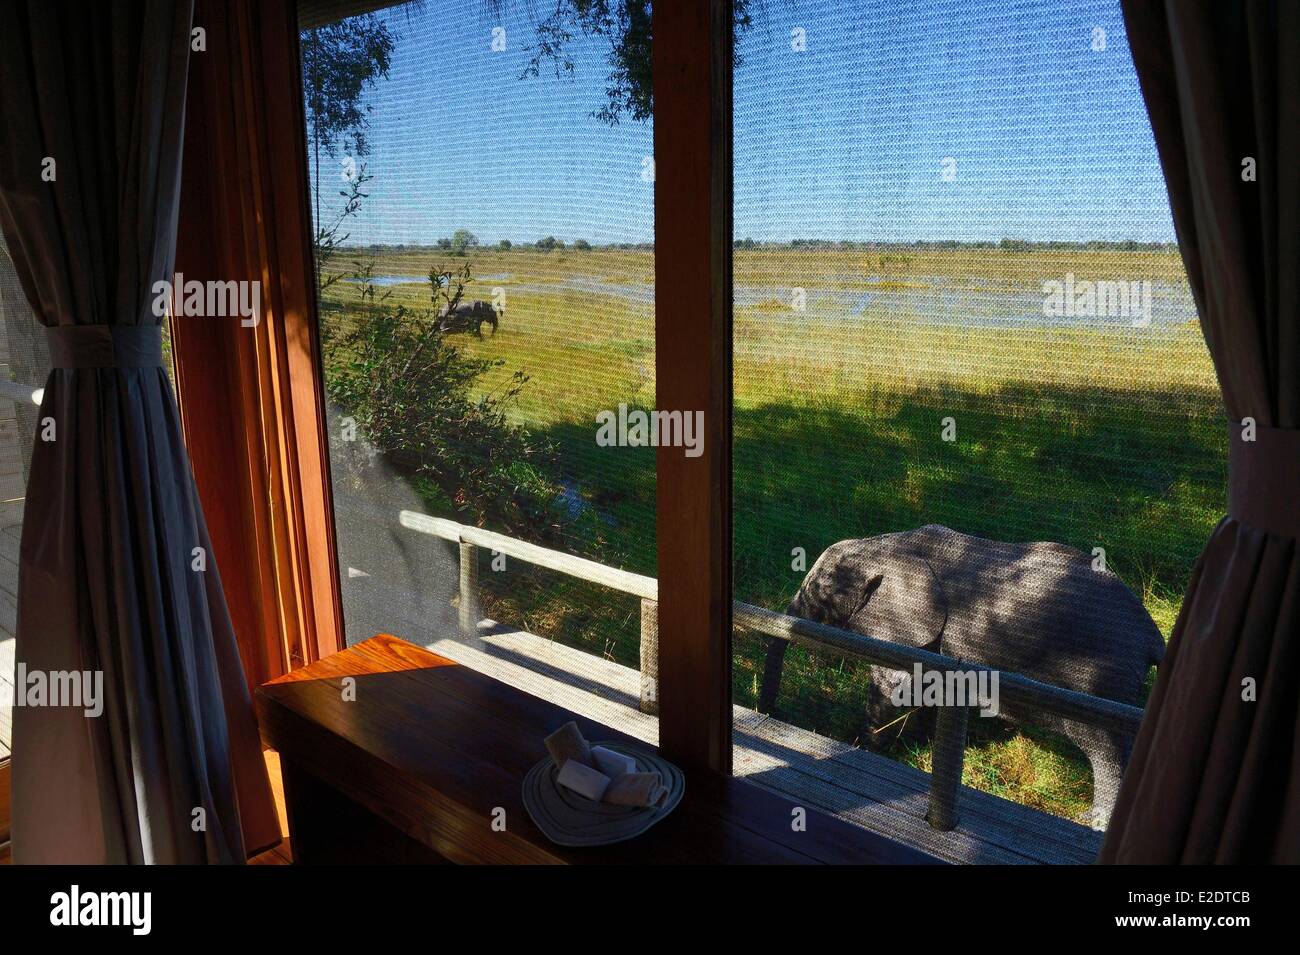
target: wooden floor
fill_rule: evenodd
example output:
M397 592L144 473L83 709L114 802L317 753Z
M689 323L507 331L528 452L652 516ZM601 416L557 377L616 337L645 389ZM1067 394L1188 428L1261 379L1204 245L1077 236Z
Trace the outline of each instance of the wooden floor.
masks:
M930 778L927 773L737 706L734 712L733 767L736 775L954 863L1046 864L1092 863L1100 849L1102 834L1067 820L964 787L959 796L957 828L949 833L935 830L925 822ZM657 720L638 711L640 674L635 670L534 635L484 621L475 640L441 639L426 645L434 652L657 746Z

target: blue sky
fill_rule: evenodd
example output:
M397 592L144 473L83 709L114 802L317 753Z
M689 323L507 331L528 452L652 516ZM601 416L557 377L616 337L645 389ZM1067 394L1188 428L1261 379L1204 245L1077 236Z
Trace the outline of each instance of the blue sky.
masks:
M735 86L735 230L738 237L783 241L798 237L873 241L1025 239L1172 241L1174 237L1161 172L1129 54L1117 0L941 0L929 3L875 0L846 4L817 0L768 0L754 29L742 37ZM534 37L528 7L515 3L499 16L460 0L427 0L424 11L385 13L399 39L389 77L371 94L371 197L351 229L353 243L428 243L463 226L487 240L531 241L548 234L598 243L650 241L653 237L653 185L642 178L643 163L653 150L649 124L605 125L590 115L605 103L605 48L599 39L574 41L575 78L521 78ZM327 207L340 166L323 165ZM506 29L506 51L491 51L492 28ZM791 49L793 29L803 29L807 50ZM945 181L941 169L946 158L955 161L955 177ZM1105 50L1096 50L1096 27L1105 31Z

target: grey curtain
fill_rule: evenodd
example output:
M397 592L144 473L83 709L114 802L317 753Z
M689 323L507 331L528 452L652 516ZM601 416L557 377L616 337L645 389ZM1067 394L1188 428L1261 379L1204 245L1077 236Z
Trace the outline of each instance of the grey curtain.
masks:
M52 365L39 415L46 431L35 443L24 516L20 566L17 659L30 671L103 671L104 714L89 719L76 707L15 707L13 730L13 860L19 863L148 863L243 862L246 850L277 837L263 826L246 841L240 818L275 819L249 698L181 433L175 401L159 355L160 325L152 310L154 282L172 278L192 11L192 0L116 0L112 3L27 0L6 6L0 43L0 221L25 293L49 336ZM195 547L207 552L206 570L194 570ZM54 159L54 181L43 179L46 158Z
M1181 251L1228 410L1231 439L1229 514L1219 523L1197 564L1141 729L1101 855L1101 862L1182 863L1300 862L1300 458L1300 43L1300 5L1292 0L1125 0L1124 9L1130 43L1163 166Z

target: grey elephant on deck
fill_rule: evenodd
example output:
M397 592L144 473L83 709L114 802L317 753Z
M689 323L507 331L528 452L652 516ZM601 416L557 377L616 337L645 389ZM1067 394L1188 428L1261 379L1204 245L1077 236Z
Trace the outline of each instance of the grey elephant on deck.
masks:
M1090 555L1058 543L1004 543L966 535L936 524L913 530L839 542L826 549L804 579L787 612L795 616L952 657L1127 704L1140 705L1148 669L1163 659L1165 641L1139 599L1111 571L1094 569ZM1089 822L1100 829L1109 821L1134 737L1004 702L1001 717L1061 733L1078 745L1088 757L1094 776L1094 800ZM872 666L865 742L906 713L892 704L888 693L903 677L899 671ZM787 641L773 638L768 649L759 707L773 713Z

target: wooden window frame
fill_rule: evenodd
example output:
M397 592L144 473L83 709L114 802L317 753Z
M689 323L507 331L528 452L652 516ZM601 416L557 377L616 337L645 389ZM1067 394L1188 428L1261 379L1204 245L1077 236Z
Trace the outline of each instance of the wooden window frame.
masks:
M210 228L180 229L177 246L178 270L197 260L223 278L260 279L264 288L262 320L249 330L230 322L173 321L176 390L188 448L249 682L255 685L342 649L345 645L338 580L323 378L321 368L297 21L296 0L224 7L200 1L195 17L210 20L211 45L256 62L264 97L249 95L227 104L220 54L193 59L190 71L186 155L219 155L225 150L241 150L230 164L244 176L236 185L216 174L182 181L181 220L206 223ZM273 213L261 218L257 204Z
M731 535L732 265L732 0L660 0L653 8L656 344L657 406L662 409L705 412L702 455L688 459L681 448L659 448L656 456L659 647L659 711L661 751L685 767L730 773L732 725L731 681L732 585ZM311 215L302 216L303 273L290 291L294 299L283 315L277 369L283 387L262 395L262 420L273 422L283 449L297 464L270 487L230 487L252 477L224 469L220 434L209 443L203 429L186 427L196 474L201 488L226 488L216 495L271 494L273 511L292 515L293 532L300 544L299 592L281 596L285 616L316 619L304 657L326 656L344 647L315 288L310 252ZM290 69L279 63L266 65L277 76L264 106L293 131L261 145L278 181L307 189L305 122L295 36ZM235 384L181 373L177 384L182 410L190 399L208 406L241 407L238 396L212 393ZM211 525L237 510L204 497ZM309 198L304 191L292 205L306 213Z
M704 411L703 453L687 459L680 448L660 447L657 452L657 493L660 745L665 754L686 766L730 773L732 725L731 679L732 589L731 529L732 275L732 5L730 0L682 0L654 4L652 62L654 80L656 405L663 410Z

